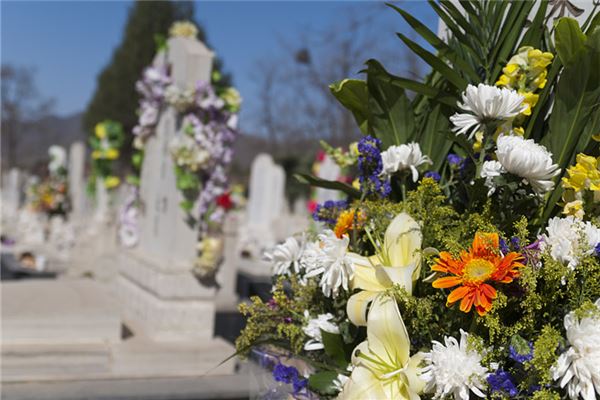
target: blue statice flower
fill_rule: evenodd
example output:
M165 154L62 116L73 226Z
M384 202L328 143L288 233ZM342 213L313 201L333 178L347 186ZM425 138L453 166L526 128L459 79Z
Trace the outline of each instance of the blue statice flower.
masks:
M456 154L450 153L449 155L448 153L447 159L451 167L460 167L464 160L464 159Z
M336 201L332 200L328 200L323 203L318 205L312 215L313 219L318 222L323 222L329 224L335 224L340 212L348 208L348 202L345 200Z
M520 239L517 237L512 237L511 240L511 244L513 248L515 251L519 251L521 248L520 243Z
M371 136L364 136L358 143L358 150L359 154L358 159L359 179L361 191L367 194L376 194L382 197L387 197L391 191L391 187L388 179L382 176L383 164L381 157L381 141Z
M502 253L503 254L505 255L509 253L510 251L510 249L505 239L504 238L500 238L499 243L499 247Z
M273 376L276 381L288 384L292 384L294 394L297 394L306 388L308 384L308 380L300 375L298 371L295 367L291 366L286 366L280 363L274 367L272 372Z
M508 394L511 397L516 397L518 394L518 390L515 385L510 374L508 372L501 369L498 369L495 373L491 374L487 377L487 381L489 385L492 392L499 392Z
M600 241L595 247L595 249L594 249L596 257L600 257Z
M425 177L433 178L436 182L439 182L441 178L440 174L438 172L434 171L429 171L425 173L424 176Z
M511 344L509 347L509 358L521 364L532 360L533 356L533 344L530 342L527 343L529 349L529 353L525 353L522 348L518 350Z

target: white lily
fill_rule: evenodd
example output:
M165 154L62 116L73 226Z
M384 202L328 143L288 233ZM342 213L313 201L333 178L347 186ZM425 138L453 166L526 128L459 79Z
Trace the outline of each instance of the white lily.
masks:
M425 383L419 376L420 366L424 354L418 353L410 357L410 340L395 300L385 295L379 295L374 299L369 316L367 327L367 340L358 345L354 350L352 358L353 370L338 399L345 400L387 399L414 400L420 399L419 393L423 390Z
M383 247L378 250L376 254L370 257L366 257L353 253L348 254L354 266L354 274L351 289L362 289L362 291L355 294L348 300L347 311L349 318L354 325L366 325L366 313L368 305L378 294L396 284L405 288L408 293L412 295L412 287L420 272L421 256L418 251L421 247L422 239L421 229L416 221L406 213L399 213L390 223L384 234Z

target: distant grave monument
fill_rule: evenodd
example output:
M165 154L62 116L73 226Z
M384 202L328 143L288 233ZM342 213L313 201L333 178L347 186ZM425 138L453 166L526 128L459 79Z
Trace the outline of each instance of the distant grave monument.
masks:
M277 240L274 230L274 224L285 212L287 208L285 197L285 173L282 167L275 164L271 156L267 154L259 154L254 160L251 167L249 191L249 197L246 210L246 221L240 228L242 250L255 258L260 258L262 252L276 244Z
M143 329L145 335L156 341L194 341L210 339L213 335L216 289L201 284L192 272L197 254L198 230L187 223L187 219L179 204L183 198L176 186L173 162L169 150L169 143L181 127L176 112L171 106L161 111L155 135L148 139L141 173L140 196L144 211L140 217L140 243L132 250L123 249L119 261L119 287L125 320L133 321ZM191 38L175 37L169 39L167 52L159 54L154 61L155 65L168 64L174 81L180 88L194 87L199 81L210 82L213 53L197 40Z
M336 181L340 177L341 171L340 167L338 166L332 158L327 155L325 155L323 160L319 168L317 175L320 179L331 181ZM317 203L321 204L328 200L333 200L339 198L339 192L333 190L322 188L316 188L316 194L315 199Z

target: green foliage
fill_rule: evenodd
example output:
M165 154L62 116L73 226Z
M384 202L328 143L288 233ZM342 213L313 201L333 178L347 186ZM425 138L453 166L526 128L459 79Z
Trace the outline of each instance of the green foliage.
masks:
M551 368L557 360L556 351L562 339L560 333L554 328L549 325L545 325L534 344L533 359L527 363L527 368L532 371L535 371L540 378L540 383L543 385L552 383Z
M331 395L335 394L337 391L334 386L333 382L337 377L337 372L329 371L323 371L310 375L309 380L309 386L312 390L322 394Z
M236 348L239 354L246 355L256 343L275 343L300 355L307 337L302 330L304 316L302 312L318 307L317 299L319 299L320 291L315 282L309 281L307 285L300 285L294 277L289 280L291 287L291 295L286 294L285 284L286 280L282 277L277 280L273 292L273 302L269 304L265 303L258 296L253 297L250 304L240 303L239 312L247 318L246 326L236 341Z
M553 154L553 159L561 168L563 174L568 166L573 163L577 154L585 151L593 135L600 131L600 29L588 36L582 33L576 21L564 17L558 23L555 35L559 57L565 65L556 88L556 97L551 115L548 122L549 132L541 141ZM549 218L562 192L559 184L548 199L548 206L544 215L544 221Z

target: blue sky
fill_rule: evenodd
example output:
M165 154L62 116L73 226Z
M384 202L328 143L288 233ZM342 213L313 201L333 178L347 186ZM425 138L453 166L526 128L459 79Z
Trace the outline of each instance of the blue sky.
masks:
M34 67L36 71L36 83L42 95L55 98L57 115L67 115L84 110L96 85L96 76L109 61L113 51L119 44L131 3L127 1L77 2L42 1L10 1L2 0L1 54L3 63ZM400 43L393 32L409 30L399 15L376 2L249 2L201 1L196 3L196 18L204 26L210 42L224 61L226 69L234 74L234 82L247 102L251 102L256 95L251 72L255 67L257 60L267 58L281 50L280 39L285 38L290 42L302 30L320 30L336 23L344 9L351 8L374 15L374 29L381 29L381 39ZM432 12L424 1L403 2L404 7L433 28L437 22ZM358 69L364 60L356 60Z

